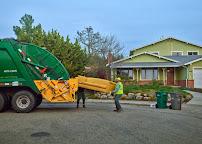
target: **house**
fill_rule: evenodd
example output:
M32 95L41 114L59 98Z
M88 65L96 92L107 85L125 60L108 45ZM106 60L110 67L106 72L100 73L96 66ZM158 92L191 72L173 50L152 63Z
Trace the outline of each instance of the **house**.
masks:
M160 81L165 85L172 85L193 88L202 88L202 46L197 45L173 38L167 38L157 42L132 50L129 57L115 61L110 64L112 78L119 76L123 77L126 79L136 80L138 84L149 84L152 80L156 80Z

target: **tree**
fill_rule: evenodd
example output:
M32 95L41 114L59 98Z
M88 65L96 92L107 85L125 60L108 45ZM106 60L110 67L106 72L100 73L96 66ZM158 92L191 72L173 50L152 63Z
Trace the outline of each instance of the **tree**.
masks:
M85 30L79 31L77 33L77 38L78 40L84 48L88 57L88 61L87 66L90 67L91 67L91 71L87 72L92 76L97 76L102 78L106 77L108 69L107 67L106 69L106 65L108 62L108 55L111 54L111 60L116 60L122 57L121 52L123 48L120 43L116 38L114 35L111 35L103 36L98 32L94 32L93 28L90 26L85 28L83 29Z
M84 46L85 50L87 53L88 54L96 54L98 50L98 48L101 38L101 36L99 32L94 32L93 28L90 26L88 27L87 27L83 30L81 32L77 31L77 38L80 43Z
M85 54L84 49L83 51L78 41L77 39L74 43L71 43L68 36L66 39L66 43L64 48L63 50L62 57L63 61L62 61L65 66L69 71L71 75L72 76L76 76L84 74L85 67L87 60L86 54Z
M100 43L99 54L100 52L100 55L104 58L102 59L107 59L109 53L111 53L114 58L115 56L115 58L120 56L123 48L123 45L122 47L119 41L118 41L114 35L106 35L108 36L103 36L101 40L103 40Z
M22 26L21 27L17 26L13 26L13 29L16 35L18 40L25 42L32 42L33 38L33 26L34 20L31 15L25 14L19 21Z
M14 26L13 29L19 41L31 43L38 45L42 47L45 47L54 55L61 61L68 70L71 76L76 76L79 74L83 74L85 65L86 65L86 56L77 39L73 44L70 40L68 36L64 39L57 30L52 29L51 31L45 32L42 27L41 24L39 24L35 26L33 25L34 21L34 20L31 15L25 14L20 20L20 22L21 26Z
M115 57L121 55L121 50L122 52L123 47L120 43L116 38L114 35L111 35L103 36L98 32L94 32L93 28L90 26L83 29L80 33L78 30L77 34L77 38L79 42L83 45L85 49L87 54L90 55L94 55L98 54L99 55L104 59L106 60L109 52Z

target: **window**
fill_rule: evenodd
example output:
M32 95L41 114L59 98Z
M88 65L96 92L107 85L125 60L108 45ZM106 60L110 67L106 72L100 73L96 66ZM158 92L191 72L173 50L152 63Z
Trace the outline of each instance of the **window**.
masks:
M117 69L117 76L119 76L123 78L124 79L133 79L133 69Z
M188 55L198 55L198 52L194 51L188 51Z
M181 51L172 51L172 56L179 56L183 55L183 52Z
M142 69L141 72L141 79L152 80L157 80L158 78L158 69Z

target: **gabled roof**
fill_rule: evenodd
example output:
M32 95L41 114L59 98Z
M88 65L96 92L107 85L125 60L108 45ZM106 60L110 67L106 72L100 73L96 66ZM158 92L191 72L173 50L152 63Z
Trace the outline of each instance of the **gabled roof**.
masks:
M188 42L181 40L171 37L167 37L169 38L162 39L158 41L154 42L150 44L148 44L138 48L136 48L130 51L134 51L138 49L139 49L152 45L159 43L163 41L170 40L174 40L179 41L183 43L188 44L202 48L202 46Z
M166 57L154 54L147 52L142 52L144 53L140 53L135 55L129 56L129 57L118 60L111 63L112 64L118 63L132 58L145 54L149 55L163 59L173 62L179 62L179 61ZM107 64L107 66L108 66L108 65Z
M202 58L202 55L185 55L181 56L165 56L165 57L176 60L184 64L189 63Z
M116 61L110 65L112 69L113 68L141 68L160 67L178 67L188 65L198 61L202 60L202 55L186 55L182 56L163 56L164 60L166 58L173 61L167 62L132 62L122 63L122 61L129 59L127 58L123 59L118 61ZM141 55L140 54L131 56L129 57L132 58L136 56ZM158 55L153 54L149 53L146 53L146 54L158 56ZM161 58L163 57L161 56L160 56Z

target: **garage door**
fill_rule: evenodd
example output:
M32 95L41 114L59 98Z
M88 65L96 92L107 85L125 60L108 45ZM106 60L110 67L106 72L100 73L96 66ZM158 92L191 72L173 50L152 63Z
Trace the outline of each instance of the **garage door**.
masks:
M202 88L202 68L194 68L194 74L193 72L194 80L194 87L197 88Z

